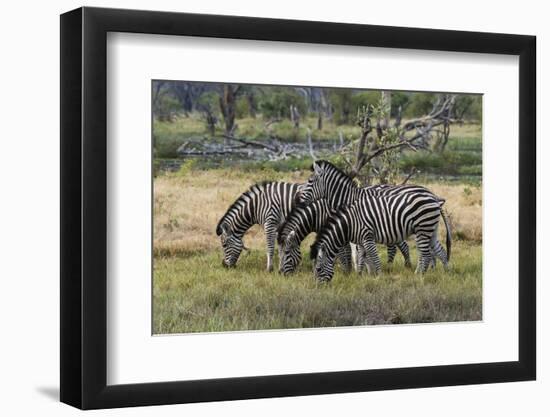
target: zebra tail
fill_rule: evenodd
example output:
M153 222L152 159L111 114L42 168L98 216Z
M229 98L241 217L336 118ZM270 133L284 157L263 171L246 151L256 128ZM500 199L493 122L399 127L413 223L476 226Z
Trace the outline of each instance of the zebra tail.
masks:
M446 229L446 245L447 257L447 261L450 261L451 257L451 247L452 245L451 230L447 214L443 208L441 208L441 213Z

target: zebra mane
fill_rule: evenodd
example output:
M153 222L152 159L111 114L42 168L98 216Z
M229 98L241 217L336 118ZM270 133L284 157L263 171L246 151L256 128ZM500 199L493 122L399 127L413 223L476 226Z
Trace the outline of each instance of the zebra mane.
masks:
M244 198L253 194L253 191L259 189L264 190L267 184L272 183L271 181L261 181L251 186L234 201L226 211L219 221L216 227L216 233L218 236L222 234L223 230L222 231L222 226L225 221L237 207Z
M325 199L320 199L312 202L308 205L303 205L295 204L289 213L284 221L279 226L277 230L277 243L282 244L285 239L287 234L285 230L289 225L291 220L298 212L302 212L309 207L319 203L320 201L327 200Z
M334 172L338 177L343 179L346 185L349 185L355 187L359 187L358 183L343 171L332 163L326 160L317 160L311 165L310 170L314 172L314 164L319 165L322 169Z
M314 243L310 246L310 259L314 261L317 257L319 250L321 246L327 238L326 236L329 235L328 230L332 228L349 210L351 206L344 206L336 210L334 214L328 218L327 222L319 233L317 233Z

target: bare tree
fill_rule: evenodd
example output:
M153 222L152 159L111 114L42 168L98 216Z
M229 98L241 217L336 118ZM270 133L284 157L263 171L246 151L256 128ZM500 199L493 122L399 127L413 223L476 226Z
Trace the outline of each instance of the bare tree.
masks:
M307 139L309 151L311 158L315 161L317 158L314 152L314 150L311 133L311 129L309 128L307 128Z
M429 149L429 143L433 133L441 132L448 139L451 124L459 121L451 117L456 95L443 95L434 105L432 110L428 115L409 121L401 125L400 115L392 127L389 122L389 109L387 105L387 97L382 96L378 107L368 106L357 112L357 122L361 129L361 135L355 143L355 150L348 147L343 148L343 156L351 177L362 176L365 183L369 184L375 176L383 183L389 182L396 173L391 170L397 167L391 165L397 161L397 153L406 148L416 151L420 149ZM376 118L376 128L372 124L371 118Z
M197 106L197 107L203 114L204 120L207 126L207 128L209 132L212 137L215 135L215 128L218 121L218 119L215 114L212 108L209 104L205 103L207 104L202 104Z
M229 136L233 136L234 131L236 127L235 123L236 109L236 104L238 96L241 90L241 86L239 85L235 86L230 84L224 84L221 90L219 99L220 109L224 119L225 131L225 137ZM226 137L226 144L228 144L228 141Z
M258 107L256 100L255 94L252 88L248 88L246 92L246 98L248 105L249 115L253 118L255 118L257 113Z
M299 128L300 122L300 114L296 105L291 104L290 107L289 112L290 110L290 117L295 129Z
M154 81L153 84L153 108L156 108L158 102L161 95L162 88L165 83L164 81Z

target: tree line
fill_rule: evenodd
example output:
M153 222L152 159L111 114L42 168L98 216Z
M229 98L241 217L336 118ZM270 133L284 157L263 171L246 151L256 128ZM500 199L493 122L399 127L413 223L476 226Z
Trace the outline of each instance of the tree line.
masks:
M329 120L338 125L354 124L358 109L377 104L380 99L381 92L374 90L361 90L341 88L265 86L236 84L187 82L179 81L153 81L152 101L153 113L158 120L170 122L178 115L186 116L194 112L200 112L212 133L217 123L223 123L226 135L232 135L236 119L260 116L267 120L290 119L298 126L303 116L313 116L317 118L316 129L322 129L325 120ZM439 93L391 91L389 103L389 117L394 118L418 118L430 113L443 94ZM452 111L454 119L477 121L481 121L481 96L461 94L456 96Z

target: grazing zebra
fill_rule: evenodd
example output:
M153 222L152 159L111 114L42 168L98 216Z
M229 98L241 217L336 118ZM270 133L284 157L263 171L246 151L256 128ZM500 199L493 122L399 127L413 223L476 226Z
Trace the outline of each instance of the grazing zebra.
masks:
M277 237L280 249L279 256L281 256L280 265L280 272L286 275L295 271L301 260L301 254L300 247L302 242L310 233L314 232L318 233L329 218L337 211L331 207L327 199L319 199L306 206L297 206L293 209L279 228ZM346 244L337 255L345 271L348 272L352 270L351 247ZM394 253L389 262L393 261L396 251L395 245L388 245L388 253ZM407 246L406 249L400 248L404 253L409 251Z
M287 217L284 223L281 224L278 230L277 237L280 250L279 255L281 257L279 272L286 275L295 271L301 260L301 255L300 246L305 237L312 232L319 232L330 216L334 214L335 210L330 207L329 202L325 199L319 199L307 206L295 206ZM344 245L337 255L345 272L350 272L352 268L352 264L351 249L350 245Z
M267 271L273 271L273 260L277 229L293 208L299 184L280 182L262 182L252 186L235 201L221 218L216 228L216 234L220 237L224 255L222 263L224 267L234 267L244 247L243 236L248 229L256 224L263 226L265 232L267 245Z
M387 196L405 194L416 194L434 198L434 199L444 201L435 195L425 187L414 185L400 185L396 186L384 185L378 185L362 188L358 186L354 180L331 163L327 161L320 160L315 162L312 166L313 173L305 184L300 187L296 197L298 205L306 205L320 198L325 198L329 200L332 207L337 209L349 205L365 196ZM438 239L435 235L432 241L433 247L430 248L431 256L435 267L435 257L439 258L446 269L450 255L446 253ZM410 266L410 259L408 259L408 246L403 245L398 247L405 249L404 255L406 264ZM395 249L390 246L388 252L388 259L393 259ZM359 269L362 265L362 253L358 249ZM446 224L448 232L447 238L450 243L450 235L448 224Z
M332 279L334 268L334 259L340 248L351 242L361 246L364 252L369 273L380 273L381 266L376 247L376 243L393 244L406 240L410 235L415 234L417 248L420 254L418 261L416 272L421 273L425 272L431 261L431 252L432 242L435 238L439 222L439 217L444 215L442 209L443 201L424 194L396 194L389 196L372 196L366 195L351 205L344 207L331 217L326 225L317 236L312 246L310 255L315 261L315 277L320 281L328 281ZM447 246L450 250L450 242L447 238Z

